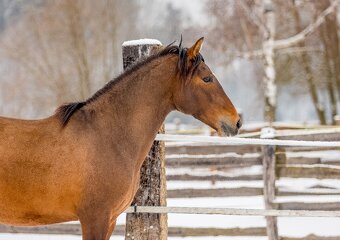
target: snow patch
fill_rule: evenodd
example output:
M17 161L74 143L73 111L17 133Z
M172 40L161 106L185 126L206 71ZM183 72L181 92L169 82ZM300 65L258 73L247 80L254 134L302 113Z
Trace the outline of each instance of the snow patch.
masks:
M340 141L312 141L290 140L263 139L253 138L249 138L227 137L205 136L184 135L166 134L157 134L155 140L162 141L174 141L178 143L181 142L185 142L190 143L194 142L199 143L208 143L232 145L266 145L287 146L313 147L340 147Z
M179 181L168 181L167 184L167 190L188 189L209 189L226 188L230 189L235 188L245 187L254 188L262 188L263 186L263 181L259 180L257 181L217 181L213 183L210 181L185 181L187 182Z
M206 168L196 168L195 166L194 170L191 168L170 169L172 168L166 169L167 175L174 175L187 174L195 176L209 176L212 174L214 174L227 177L235 177L247 175L247 176L251 175L255 175L262 174L262 171L263 167L261 166L252 166L250 167L246 167L238 169L233 169L233 170L229 172L216 170L212 171Z
M215 154L208 154L204 155L200 154L196 155L186 154L170 154L165 156L168 158L179 158L177 159L184 158L190 158L194 159L203 158L223 158L227 157L242 158L248 158L255 157L253 158L259 157L262 155L258 153L249 153L241 154L230 152L227 153Z
M274 128L266 127L267 128L263 128L261 129L261 133L260 137L266 139L270 139L275 138L275 130Z
M124 46L128 46L145 45L162 45L162 44L159 40L153 39L148 39L144 38L146 39L142 39L126 41L121 45Z

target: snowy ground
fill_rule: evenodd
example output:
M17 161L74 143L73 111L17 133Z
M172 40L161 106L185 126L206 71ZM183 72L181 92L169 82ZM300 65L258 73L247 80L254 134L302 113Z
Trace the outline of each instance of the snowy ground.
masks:
M80 236L58 235L43 235L21 234L0 234L0 240L81 240ZM177 237L170 237L167 239L172 240L206 240L210 239L217 240L226 240L226 238L227 237L189 237L185 238ZM228 237L227 239L230 240L249 240L250 238L248 237ZM114 236L109 239L112 240L123 240L126 239L122 236ZM252 237L251 236L251 240L267 240L267 238L265 237Z
M340 180L326 179L323 180L299 178L301 179L281 178L275 183L281 190L308 191L334 191L335 194L330 196L297 196L277 197L276 202L300 201L305 202L323 202L325 205L328 202L340 202ZM205 227L228 228L238 227L242 228L253 227L265 227L265 217L205 215L195 215L169 214L168 219L169 226L188 227ZM323 236L340 236L340 218L294 218L282 217L278 219L279 236L302 237L311 234ZM207 207L250 208L255 209L264 209L263 196L255 196L253 197L195 198L189 199L168 199L168 206ZM212 183L208 181L200 182L191 182L171 181L167 183L168 189L199 188L197 189L212 188L263 187L263 182L259 180L257 181L228 181ZM0 240L81 240L81 236L57 235L8 234L0 234ZM306 157L321 157L322 161L332 160L340 160L340 151L325 151L317 153L297 153L288 155L295 158L299 155ZM169 240L220 240L224 239L237 240L263 240L267 237L190 237L186 238L172 237ZM223 172L215 171L214 174L219 174L227 176L231 176L257 174L261 174L262 168L261 166L248 167L250 168L236 169L230 172ZM207 175L212 173L204 169L192 169L188 168L178 169L174 169L168 168L167 174L174 174L187 173L201 175ZM125 213L118 220L118 224L125 224ZM119 236L115 236L110 239L120 240L125 238Z

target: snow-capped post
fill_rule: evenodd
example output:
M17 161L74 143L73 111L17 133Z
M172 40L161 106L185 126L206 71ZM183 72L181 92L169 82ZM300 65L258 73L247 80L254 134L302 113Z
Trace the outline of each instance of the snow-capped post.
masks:
M275 182L276 176L275 172L276 158L275 153L276 149L275 146L269 145L262 147L262 151L263 159L262 163L263 165L263 170L264 192L263 190L264 197L265 209L268 210L272 209L276 209L274 202L275 198ZM279 240L277 222L277 217L266 217L267 227L267 232L268 240ZM261 131L261 138L270 139L275 138L275 129L271 128L263 128Z
M265 109L264 114L265 120L271 123L275 120L277 89L276 88L276 72L274 62L274 46L275 40L274 42L275 30L275 13L273 4L272 0L263 0L263 9L264 21L266 26L264 32L264 40L262 45L264 58L264 73L263 82L264 80Z
M134 206L138 209L138 206L166 206L166 188L165 165L165 149L164 142L158 141L154 141L154 143L142 166L140 174L140 185L132 204ZM125 239L144 240L163 240L167 239L167 214L129 213L128 213L126 219ZM163 46L158 40L148 39L142 39L140 40L136 40L124 42L122 47L123 59L123 67L126 69L142 59L147 57L157 52ZM164 133L164 124L159 131L159 133Z

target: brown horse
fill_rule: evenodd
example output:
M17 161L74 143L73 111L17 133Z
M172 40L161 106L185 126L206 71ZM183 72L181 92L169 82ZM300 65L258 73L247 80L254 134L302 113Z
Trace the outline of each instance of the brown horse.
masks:
M73 103L60 107L54 115L45 119L29 121L5 118L0 118L0 223L12 225L28 226L57 223L74 220L80 220L84 240L107 240L112 233L118 216L129 206L138 188L140 168L162 123L169 112L175 110L191 115L212 127L221 135L235 135L241 126L239 115L199 52L203 41L202 37L190 48L170 45L155 55L137 64L106 85L93 96L84 102Z

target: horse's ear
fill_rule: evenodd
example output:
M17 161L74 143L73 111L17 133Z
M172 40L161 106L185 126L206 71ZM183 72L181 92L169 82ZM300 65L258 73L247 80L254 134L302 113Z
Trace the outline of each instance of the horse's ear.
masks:
M189 60L194 59L199 53L202 47L203 43L204 37L201 37L201 38L197 40L195 44L190 48L189 48L187 52L187 56Z

